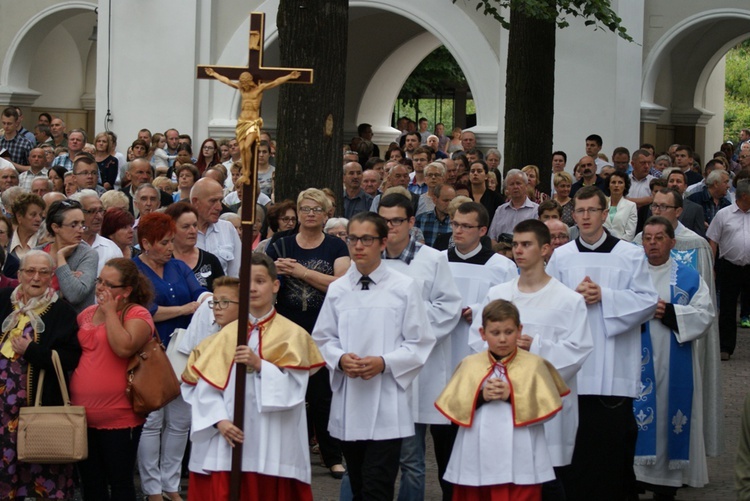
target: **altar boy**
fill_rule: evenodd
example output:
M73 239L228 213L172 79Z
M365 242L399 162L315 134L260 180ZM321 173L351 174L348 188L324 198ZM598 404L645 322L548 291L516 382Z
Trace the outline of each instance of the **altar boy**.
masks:
M232 322L215 334L205 339L192 351L183 377L182 395L192 407L190 474L189 489L191 499L222 501L228 498L232 448L238 443L243 443L241 500L261 499L298 500L312 500L310 463L305 412L305 396L309 375L325 363L308 333L296 324L276 313L273 303L279 284L274 262L264 254L252 254L248 345L236 346L237 321ZM233 424L236 361L247 366L244 425L242 430Z
M329 425L329 433L340 440L347 463L354 499L392 499L398 469L402 438L414 435L414 425L407 390L420 371L436 341L431 329L421 294L414 280L382 264L381 253L386 247L388 232L386 221L375 213L363 212L352 217L349 223L347 242L353 264L345 275L330 285L312 336L322 353L331 375L332 401Z
M517 347L522 331L518 309L507 300L493 300L482 311L481 335L489 349L464 358L435 404L442 413L460 427L444 479L453 484L453 499L541 499L541 484L555 478L542 424L562 410L562 397L570 391L550 362Z

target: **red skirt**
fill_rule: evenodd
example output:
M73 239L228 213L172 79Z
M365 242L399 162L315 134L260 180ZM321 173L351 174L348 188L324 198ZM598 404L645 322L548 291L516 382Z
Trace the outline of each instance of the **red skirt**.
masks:
M267 499L297 501L313 501L311 486L296 479L270 476L246 471L242 476L240 500L245 501L263 500ZM226 501L229 497L230 472L217 472L207 475L190 472L188 488L188 501Z
M452 501L541 501L542 497L542 484L528 485L519 485L508 483L504 484L485 486L477 486L453 485L453 494Z

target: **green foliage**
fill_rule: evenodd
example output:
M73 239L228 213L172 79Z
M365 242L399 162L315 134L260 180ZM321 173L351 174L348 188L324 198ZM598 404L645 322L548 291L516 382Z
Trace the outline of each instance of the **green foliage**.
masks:
M726 53L725 80L724 140L738 141L740 129L750 127L750 39Z
M481 10L486 15L491 16L500 22L504 28L508 29L510 25L509 20L501 11L501 9L509 8L528 17L544 21L555 22L560 29L569 26L568 16L585 18L585 26L592 26L596 29L606 29L629 41L633 41L625 27L621 25L622 19L618 17L612 8L610 0L477 0L476 10ZM452 0L454 4L457 0Z
M417 100L421 98L440 96L452 96L454 88L464 88L468 86L461 68L447 49L441 46L428 55L413 71L404 84L399 95L402 106L413 108L417 106Z

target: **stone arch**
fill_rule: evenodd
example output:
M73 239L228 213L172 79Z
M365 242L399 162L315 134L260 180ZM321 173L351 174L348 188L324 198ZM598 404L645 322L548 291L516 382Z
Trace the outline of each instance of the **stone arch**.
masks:
M89 13L93 16L98 3L76 0L54 4L37 12L26 21L16 33L10 44L0 67L0 100L20 105L32 105L41 94L30 87L30 79L35 56L48 33L67 21L79 15ZM89 52L87 48L79 47L81 53L81 66L85 64ZM90 30L84 36L89 36Z
M654 44L644 62L642 85L642 108L649 107L664 111L655 101L658 80L664 66L671 62L679 62L671 68L673 81L679 81L678 85L672 85L677 94L673 96L672 108L679 111L693 109L700 112L702 95L709 77L717 64L731 47L750 37L748 26L750 19L750 11L741 9L724 8L704 11L684 19L673 26Z
M447 16L444 10L434 13L421 3L417 5L399 0L351 0L350 5L350 35L347 80L345 128L349 133L355 131L357 123L366 122L373 124L377 142L380 135L390 141L396 132L390 125L392 107L403 84L413 69L431 52L442 44L451 52L463 70L477 105L477 125L474 129L480 142L485 134L489 143L496 145L504 98L499 56L471 18L456 8L457 16ZM239 104L239 94L224 86L214 86L209 97L212 113L209 123L209 134L226 136L232 134L234 121ZM243 23L236 31L222 51L217 63L221 65L235 65L246 60L246 51L248 23ZM380 39L376 45L371 39L363 40L373 32L361 33L368 25L377 26L373 18L383 22L402 23L410 29L394 47ZM272 13L279 7L276 1L270 0L257 8L269 13L266 18L265 63L269 65L278 63L278 33ZM268 128L275 128L275 112L278 92L272 89L264 98L265 113L264 120ZM373 60L358 61L355 52L359 42L367 44L368 53L372 54L374 45L386 47L373 56Z

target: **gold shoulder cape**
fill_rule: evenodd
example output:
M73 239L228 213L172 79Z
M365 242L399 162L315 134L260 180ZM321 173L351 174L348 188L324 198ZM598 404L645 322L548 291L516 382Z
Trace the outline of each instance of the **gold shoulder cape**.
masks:
M567 395L570 391L563 379L549 362L538 356L517 348L515 352L497 362L488 351L470 355L463 359L456 369L450 381L435 402L436 408L451 421L459 426L470 427L473 421L477 400L484 381L492 374L495 363L499 363L505 366L507 379L511 387L511 402L515 427L528 425L550 418L562 409L561 396Z
M325 364L321 354L309 334L297 324L274 312L271 317L258 325L260 340L258 349L260 358L272 363L280 368L316 371ZM215 388L224 390L228 383L235 356L238 320L226 325L223 329L202 341L191 353L185 370L182 375L182 380L188 384L195 385L200 377Z

